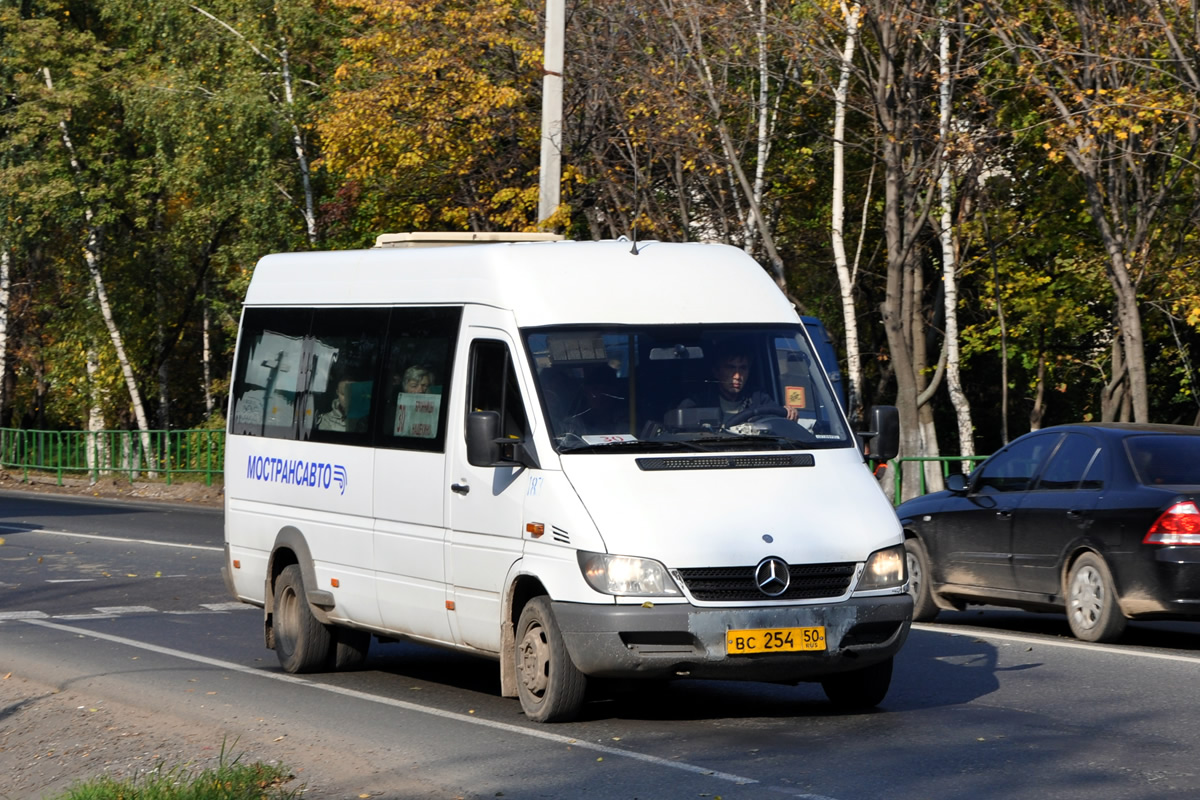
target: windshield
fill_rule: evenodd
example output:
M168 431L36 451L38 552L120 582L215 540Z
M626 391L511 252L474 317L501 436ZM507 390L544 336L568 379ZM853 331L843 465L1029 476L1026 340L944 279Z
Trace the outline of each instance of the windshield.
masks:
M525 342L535 367L538 391L555 445L560 452L632 449L778 449L846 447L852 443L840 410L800 324L773 326L634 326L538 328L525 331Z

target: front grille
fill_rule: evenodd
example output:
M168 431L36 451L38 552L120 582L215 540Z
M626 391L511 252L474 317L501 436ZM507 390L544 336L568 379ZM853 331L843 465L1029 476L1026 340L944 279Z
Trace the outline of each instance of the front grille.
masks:
M825 564L789 565L790 581L788 589L779 596L769 597L757 589L754 575L756 567L685 568L677 570L690 593L696 600L718 602L761 601L786 601L838 597L846 592L854 575L855 562Z

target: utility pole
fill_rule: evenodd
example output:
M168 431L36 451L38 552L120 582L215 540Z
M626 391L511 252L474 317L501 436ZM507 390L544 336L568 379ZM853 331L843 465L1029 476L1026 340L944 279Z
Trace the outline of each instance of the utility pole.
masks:
M565 0L546 0L546 30L545 37L539 197L538 218L540 223L544 223L554 212L560 203L562 139L563 75L565 24Z

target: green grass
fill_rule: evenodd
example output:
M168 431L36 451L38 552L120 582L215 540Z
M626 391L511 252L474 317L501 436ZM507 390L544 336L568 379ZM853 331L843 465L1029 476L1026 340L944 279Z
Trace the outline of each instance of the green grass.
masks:
M294 779L287 768L260 762L241 764L238 758L226 764L224 748L217 768L196 772L183 767L168 769L162 767L134 778L122 781L104 777L80 783L57 800L286 800L303 797L303 786L289 790L285 785Z

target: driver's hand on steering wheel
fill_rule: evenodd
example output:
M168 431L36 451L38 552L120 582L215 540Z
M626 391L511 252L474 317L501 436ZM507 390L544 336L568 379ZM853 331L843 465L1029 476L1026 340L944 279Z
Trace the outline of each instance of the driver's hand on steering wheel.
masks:
M789 406L786 408L787 412L787 419L790 421L796 421L798 418L798 409L795 407Z

